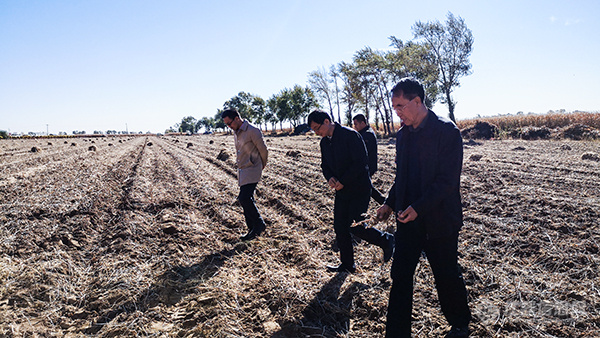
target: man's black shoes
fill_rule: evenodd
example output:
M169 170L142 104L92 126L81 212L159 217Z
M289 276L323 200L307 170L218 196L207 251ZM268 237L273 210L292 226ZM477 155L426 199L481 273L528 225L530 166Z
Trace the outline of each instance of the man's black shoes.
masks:
M265 229L266 228L265 224L262 224L258 226L249 231L246 235L240 237L241 240L244 241L248 241L253 239L260 235Z
M248 241L253 239L257 237L257 234L253 231L255 230L252 230L247 233L247 234L240 237L241 240L244 241Z
M331 272L342 272L355 273L356 269L357 268L353 265L351 266L340 265L336 266L327 266L328 271Z
M457 327L455 326L447 333L445 337L448 338L462 338L469 337L469 331L468 327Z
M393 235L388 235L388 237L386 245L382 247L384 255L383 256L383 262L387 262L392 258L394 254L395 244L395 240Z
M265 229L266 227L267 226L263 223L261 223L261 224L254 228L253 230L256 234L256 236L260 235Z

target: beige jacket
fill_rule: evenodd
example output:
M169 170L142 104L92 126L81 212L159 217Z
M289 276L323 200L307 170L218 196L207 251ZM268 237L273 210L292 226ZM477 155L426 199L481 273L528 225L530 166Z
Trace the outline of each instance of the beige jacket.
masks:
M238 130L234 133L238 171L238 182L240 186L252 183L259 183L263 169L266 165L268 156L268 150L263 140L263 136L260 130L244 121Z

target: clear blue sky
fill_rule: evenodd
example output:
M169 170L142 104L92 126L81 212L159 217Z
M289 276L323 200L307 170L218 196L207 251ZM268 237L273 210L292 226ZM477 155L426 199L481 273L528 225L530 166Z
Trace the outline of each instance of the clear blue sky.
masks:
M76 1L30 0L0 0L0 129L13 132L46 131L46 124L50 133L101 130L124 130L162 132L186 116L213 116L225 101L244 90L267 99L285 88L307 84L307 73L351 59L354 53L366 46L376 49L389 49L391 34L405 41L413 39L411 28L416 21L445 21L448 11L463 18L474 35L474 47L471 59L473 74L462 79L462 86L455 91L457 119L520 112L544 113L558 109L600 111L600 0L420 1L334 1L322 0L222 1L80 0ZM439 104L433 107L438 114L447 115L447 108Z

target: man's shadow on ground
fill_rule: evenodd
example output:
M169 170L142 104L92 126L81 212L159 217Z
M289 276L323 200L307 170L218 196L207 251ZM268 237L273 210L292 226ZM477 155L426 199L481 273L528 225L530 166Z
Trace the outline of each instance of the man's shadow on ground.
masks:
M158 277L149 290L147 295L156 295L152 298L157 302L170 306L176 304L186 296L196 291L195 287L201 283L215 275L225 262L234 256L244 251L248 247L239 245L231 249L226 249L219 252L216 252L204 257L200 262L189 266L175 266Z
M311 336L335 337L339 333L344 334L348 332L350 327L351 307L353 296L356 292L369 287L361 283L355 282L347 288L340 297L340 290L349 273L337 273L330 281L325 284L306 307L302 314L302 318L296 320L283 323L280 330L271 335L271 338L298 337Z
M135 300L128 301L115 308L101 309L103 313L84 332L87 334L94 334L100 331L105 324L108 323L122 313L128 313L136 311L145 311L162 303L168 306L172 306L176 304L188 295L196 291L195 287L199 284L213 276L223 265L230 258L244 251L248 247L244 246L236 246L235 248L220 251L209 255L205 257L198 263L188 266L174 266L156 278L155 282Z

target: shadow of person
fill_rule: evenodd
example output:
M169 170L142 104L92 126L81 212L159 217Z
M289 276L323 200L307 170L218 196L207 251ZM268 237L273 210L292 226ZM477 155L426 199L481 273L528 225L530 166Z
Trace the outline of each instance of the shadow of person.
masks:
M87 334L96 334L107 323L122 313L128 313L136 311L145 311L161 304L168 306L173 306L180 302L183 298L192 293L196 292L196 288L199 284L203 283L217 272L229 258L246 250L247 246L243 245L238 245L232 249L224 250L209 255L205 257L199 262L195 264L187 266L174 266L157 277L152 285L136 299L125 302L116 307L112 307L104 310L101 316L91 324L91 326L84 331Z
M353 283L340 297L340 291L343 284L348 275L347 273L337 273L331 280L327 282L315 296L311 302L307 305L302 313L302 318L293 321L282 323L280 330L272 334L270 338L298 337L311 336L335 337L340 333L344 334L348 332L350 325L350 311L353 295L357 289L364 287L359 283Z
M215 275L225 262L233 256L242 252L248 247L244 245L239 245L231 249L224 250L209 255L205 257L199 262L195 264L187 266L175 266L165 272L161 275L157 277L155 282L149 289L147 294L148 296L147 302L150 308L160 303L170 306L177 304L183 298L191 293L196 292L195 287L200 284L205 282L208 278Z

